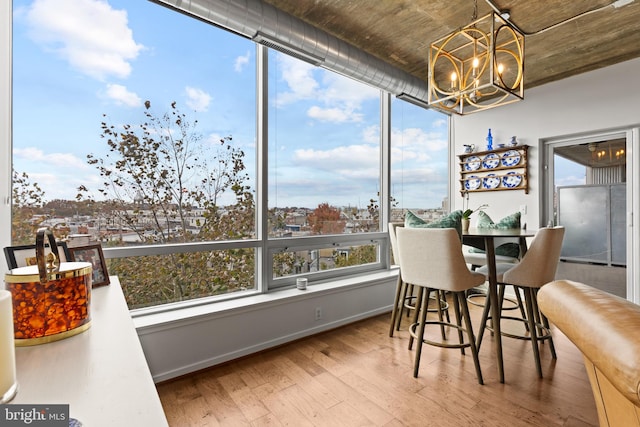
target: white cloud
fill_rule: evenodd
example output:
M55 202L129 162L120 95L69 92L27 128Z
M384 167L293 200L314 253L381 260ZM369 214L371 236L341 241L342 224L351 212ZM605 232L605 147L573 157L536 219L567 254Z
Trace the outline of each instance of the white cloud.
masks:
M115 101L117 105L124 105L130 107L137 107L142 104L142 100L136 93L128 91L128 90L125 86L117 84L107 84L106 96Z
M380 142L380 129L379 125L371 125L362 130L362 138L363 142L364 142L378 146Z
M318 170L325 170L350 179L359 178L377 178L379 175L379 148L368 145L352 145L338 147L328 150L302 149L296 150L293 156L293 160L301 166L308 166Z
M78 157L70 153L46 153L39 148L31 147L25 148L14 148L13 153L14 158L19 159L23 159L32 162L44 162L49 167L53 167L57 166L62 167L68 170L87 169L88 167L85 160Z
M432 122L432 126L433 128L437 128L448 127L448 121L445 119L437 119Z
M241 72L244 68L249 62L250 57L250 53L248 50L245 55L237 57L234 63L234 70L237 72Z
M316 99L319 84L313 76L314 66L284 55L278 55L278 65L282 74L282 78L288 87L288 91L277 93L276 102L278 106L290 104L301 100Z
M211 101L211 96L207 93L200 89L187 86L185 90L187 96L186 105L190 108L196 111L203 112L208 110L208 107Z
M311 101L316 103L307 109L307 115L312 119L326 122L341 123L362 121L363 115L360 111L362 101L379 98L379 90L370 87L295 59L284 55L278 55L278 67L281 71L282 80L286 83L286 90L279 90L276 97L276 106L280 107L302 101Z
M216 146L220 146L220 142L223 138L223 136L217 133L211 133L206 137L205 142L212 145Z
M363 118L363 114L337 107L331 108L322 108L317 106L313 106L308 109L307 114L309 117L321 121L337 123L352 122L360 122Z
M412 151L420 153L427 154L435 151L446 150L448 147L447 136L440 132L426 132L419 128L406 128L401 130L397 129L392 129L392 145L396 148L408 151Z
M358 82L352 79L346 78L335 73L327 72L323 70L323 76L322 85L324 89L321 93L321 100L329 105L335 103L344 104L353 108L358 107L364 100L379 99L380 94L380 90Z
M130 61L136 58L144 46L134 41L132 31L128 26L127 11L114 9L104 0L35 0L27 11L26 16L31 38L46 49L53 51L82 73L101 80L111 76L122 78L128 77L131 72Z
M562 177L556 177L555 187L568 186L585 185L585 176L569 175L568 176Z

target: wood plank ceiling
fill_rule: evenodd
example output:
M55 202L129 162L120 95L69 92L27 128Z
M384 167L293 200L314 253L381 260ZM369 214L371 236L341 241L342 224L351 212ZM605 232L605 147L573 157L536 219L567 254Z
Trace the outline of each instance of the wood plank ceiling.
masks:
M615 8L613 0L496 0L492 3L500 10L509 10L512 22L525 33L525 90L539 85L610 65L640 56L640 32L637 27L640 20L640 0ZM470 23L474 10L474 0L263 0L268 3L289 13L427 82L428 53L430 43ZM486 0L477 0L477 17L483 17L492 10ZM618 5L627 0L614 2ZM564 24L553 26L567 20Z

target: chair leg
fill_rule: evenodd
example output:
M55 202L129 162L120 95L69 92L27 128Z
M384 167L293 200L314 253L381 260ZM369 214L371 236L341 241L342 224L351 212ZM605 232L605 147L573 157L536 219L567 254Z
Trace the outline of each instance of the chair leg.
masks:
M445 307L446 307L447 301L446 297L446 293L444 290L440 290L442 291L439 291L440 295L440 299L441 303L444 303ZM449 321L450 323L450 318L448 309L449 308L445 308L445 315L448 323Z
M389 337L393 337L395 325L398 316L398 312L401 312L403 307L400 303L400 298L403 292L404 284L399 274L398 276L398 281L397 281L395 297L392 312L389 333Z
M454 310L456 321L458 326L462 326L462 322L460 310L460 304L457 292L453 292L453 300ZM458 333L459 339L460 344L463 344L463 334L461 329L458 329ZM465 355L464 347L461 347L460 350L462 355Z
M445 327L443 323L444 319L441 300L441 295L440 291L436 290L435 293L435 298L434 300L437 306L436 310L438 315L439 321L441 322L440 326L441 332L441 334L443 341L447 339Z
M403 282L401 298L399 302L398 315L396 321L397 322L396 327L396 331L400 331L401 322L404 311L407 294L409 288L409 284Z
M407 291L404 296L403 303L407 310L406 313L407 313L407 317L409 317L411 310L411 308L406 306L407 304L406 300L410 300L409 301L413 298L414 292L414 286L413 284L409 284L408 286L407 284ZM417 302L414 305L415 308L419 307L419 302L415 301Z
M469 312L468 305L464 292L461 292L455 296L459 299L459 300L462 311L467 332L475 368L479 384L483 385L483 379L480 366L478 353L480 349L476 347L474 334Z
M526 322L527 317L525 312L525 308L520 294L520 289L517 285L512 285L516 299L516 303L518 307L521 314L521 318L523 319L526 332L529 332L529 325L527 321ZM500 293L499 300L501 304L499 312L502 313L503 303L505 298L506 286L508 285L501 285L501 289Z
M506 291L506 286L501 284L498 284L498 294L499 310L500 314L502 312L504 300L504 296Z
M484 333L486 326L487 320L489 316L491 305L491 299L487 293L485 300L481 322L477 338L477 343L476 345L479 352L481 346Z
M413 318L411 322L411 324L416 324L418 321L418 317L420 310L419 306L422 302L424 288L423 287L419 287L417 295L415 300L416 306L414 312ZM411 350L413 346L414 337L410 334L408 349ZM425 318L426 316L426 310L425 312ZM428 299L427 302L428 304Z
M538 343L537 334L538 333L536 323L533 307L533 300L534 296L532 288L524 288L525 298L525 303L527 311L527 319L529 326L531 340L534 357L536 363L536 367L538 375L541 379L543 377L542 372Z
M416 313L420 311L420 315L420 320L417 326L418 329L417 336L418 343L415 356L413 377L417 379L418 375L421 355L422 348L424 341L424 332L426 323L426 319L428 311L429 297L429 290L427 289L426 295L422 299L422 306L420 310L418 310L418 306L419 300L416 300ZM422 295L422 286L419 290L419 295L423 296Z
M513 286L517 302L522 318L522 319L526 319L525 307L524 306L520 293L520 288L516 286ZM525 322L525 328L528 333L529 331L529 326L528 322Z
M417 302L417 297L413 295L414 289L414 285L405 283L403 292L401 300L401 306L400 313L397 319L396 331L399 331L400 329L402 317L402 313L406 307L406 316L409 318L412 309L413 310L417 308L414 302L414 306L411 306L409 301L413 300Z
M546 328L549 333L549 339L548 337L549 344L549 348L553 359L557 359L557 357L554 344L553 339L551 335L551 331L549 322L546 316L539 310L537 302L537 294L539 289L537 288L532 290L534 296L533 300L534 306L535 311L540 314L542 325Z

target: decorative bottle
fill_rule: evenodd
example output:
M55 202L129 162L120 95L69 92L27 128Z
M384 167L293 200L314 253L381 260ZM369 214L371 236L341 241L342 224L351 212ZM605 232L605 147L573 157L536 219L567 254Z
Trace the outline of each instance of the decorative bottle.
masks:
M492 150L493 148L493 138L491 133L491 129L489 127L487 138L486 137L487 143L487 150Z

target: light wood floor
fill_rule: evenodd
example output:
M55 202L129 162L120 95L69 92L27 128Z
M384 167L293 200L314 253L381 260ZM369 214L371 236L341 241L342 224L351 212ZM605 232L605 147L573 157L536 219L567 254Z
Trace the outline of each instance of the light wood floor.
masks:
M537 377L529 342L504 338L505 384L499 383L493 348L493 339L487 331L480 353L481 364L485 385L478 385L471 355L462 356L459 350L423 346L419 378L412 377L415 350L408 351L407 320L393 338L388 337L389 315L382 315L187 376L159 384L157 388L171 427L210 426L450 426L545 426L585 427L597 425L597 413L580 353L559 331L553 330L558 359L553 361L545 344L542 350L544 379ZM470 305L476 330L482 309Z

